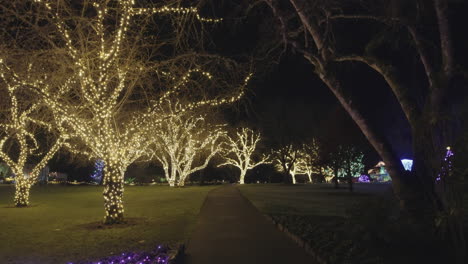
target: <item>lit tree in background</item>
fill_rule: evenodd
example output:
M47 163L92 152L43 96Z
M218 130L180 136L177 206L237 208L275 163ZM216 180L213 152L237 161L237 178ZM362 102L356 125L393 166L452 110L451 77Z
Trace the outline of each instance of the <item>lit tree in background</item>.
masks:
M296 180L295 175L299 172L298 167L298 163L300 159L301 154L299 149L292 144L289 144L277 150L272 152L272 159L274 163L277 170L282 172L286 175L290 175L292 180L292 184L296 184Z
M331 182L334 176L333 171L333 169L327 165L323 165L325 166L320 166L320 174L323 175L324 178L327 183Z
M178 182L178 186L184 186L187 178L192 174L207 167L211 159L221 150L222 138L225 134L224 128L222 126L208 125L208 126L200 128L188 138L187 145L184 150L184 154L182 159L178 165L178 171L179 177Z
M240 128L236 133L235 137L228 136L226 137L227 141L224 145L223 152L223 158L225 159L225 163L220 164L218 167L229 165L239 168L240 174L239 183L244 185L244 179L248 170L252 169L259 165L267 163L269 158L268 156L264 156L257 162L254 161L253 157L257 147L258 142L261 140L261 134L256 132L249 128Z
M181 112L204 106L213 106L233 102L241 98L250 75L238 89L229 94L229 84L214 81L211 73L200 69L219 62L216 56L184 54L178 52L191 42L182 40L188 36L195 36L184 31L195 29L201 23L218 23L218 19L202 18L195 7L178 7L178 1L166 1L150 8L141 7L132 0L112 1L85 1L80 5L72 5L65 1L36 0L34 6L25 5L19 10L16 5L3 7L8 12L16 15L28 28L19 30L19 35L29 29L39 41L33 43L44 45L40 58L50 64L44 70L43 78L35 80L21 80L22 84L30 87L39 94L52 111L58 122L64 124L60 129L61 133L71 138L66 147L75 154L82 154L92 160L101 159L105 165L103 171L105 223L109 224L122 222L124 218L123 200L124 184L124 174L128 166L147 153L148 148L154 141L154 119L164 120L167 116L157 111L158 105L179 95L190 88L192 95L201 94L185 105ZM205 90L211 87L217 84L224 93L209 99ZM171 20L174 30L158 27L161 20ZM48 22L39 24L34 22L41 19ZM234 70L230 67L227 72L234 74ZM175 56L168 58L168 53Z
M184 106L177 102L173 103L167 101L167 107L161 107L161 112L166 112L169 117L157 123L155 135L156 139L154 146L153 151L155 157L163 167L166 178L170 186L184 186L185 182L189 175L206 167L211 159L220 151L221 138L225 133L221 126L214 125L209 123L206 115L198 115L192 112L182 111Z
M319 146L314 138L307 144L305 143L302 145L301 154L297 163L298 170L302 174L306 174L308 177L310 183L312 183L312 173L321 173L319 162L320 159L319 154Z
M339 146L339 150L342 163L338 172L338 175L342 177L347 178L350 192L353 190L353 178L361 176L364 169L363 158L364 157L363 153L351 146Z
M310 142L302 144L299 157L297 163L297 168L298 174L303 174L307 175L310 183L312 183L312 174L318 174L321 178L320 182L321 180L329 181L333 176L333 171L324 161L322 156L323 154L319 144L316 139L312 139Z
M24 79L24 77L17 74L13 69L6 66L6 62L0 59L0 85L2 102L0 116L1 123L0 124L0 159L4 161L10 168L15 176L15 193L14 200L15 206L20 207L28 206L29 202L30 188L36 182L41 170L46 166L48 162L60 148L64 141L64 137L54 135L54 130L46 117L51 114L46 112L38 100L32 98L25 93L27 88L23 86L19 80ZM26 172L26 164L34 164L30 172ZM47 144L47 136L54 142L50 145ZM10 149L5 149L8 145Z
M95 162L93 173L91 175L91 179L92 177L93 181L99 184L102 182L103 171L104 169L105 164L104 164L103 160L99 159Z
M339 182L338 178L339 176L339 172L343 162L343 157L341 156L340 147L338 146L337 148L333 148L333 150L328 152L327 155L328 165L332 172L333 178L332 178L334 183L335 189L339 189Z

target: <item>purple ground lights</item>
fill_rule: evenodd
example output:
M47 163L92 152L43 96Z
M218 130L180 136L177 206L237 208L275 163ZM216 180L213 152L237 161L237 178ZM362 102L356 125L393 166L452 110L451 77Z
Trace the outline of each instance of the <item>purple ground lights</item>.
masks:
M159 245L155 249L155 250L149 253L123 253L119 255L112 256L104 258L100 260L92 262L85 262L88 264L163 264L170 263L170 258L168 253L169 249L167 247ZM71 261L67 264L73 264Z
M91 176L91 177L93 180L95 182L99 184L100 183L102 179L103 171L105 165L103 160L99 159L97 159L95 163L94 170Z
M436 182L439 182L445 178L448 177L451 172L452 168L452 159L454 155L454 154L450 147L448 147L446 148L446 152L442 165L441 170L437 177L436 178Z
M370 181L370 179L368 175L362 175L358 178L358 182L365 183L369 183Z

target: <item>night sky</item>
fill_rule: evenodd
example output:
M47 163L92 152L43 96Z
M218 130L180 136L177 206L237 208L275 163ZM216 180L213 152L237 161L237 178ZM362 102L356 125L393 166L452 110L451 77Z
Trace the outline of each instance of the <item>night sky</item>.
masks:
M270 140L278 133L273 121L281 122L287 126L292 141L300 141L307 138L325 136L326 140L332 140L354 144L366 154L366 167L373 166L380 158L328 88L316 77L312 65L289 47L284 50L282 45L269 55L274 61L258 59L254 63L255 78L249 87L251 91L244 106L239 108L240 112L236 113L237 119L243 121L248 120L253 125L259 127ZM378 131L384 135L401 158L412 158L412 144L410 127L393 93L381 76L365 65L357 63L350 63L343 68L342 82L347 86L354 101L358 102L360 109ZM276 25L269 8L260 5L245 13L246 1L212 1L214 13L226 18L226 23L213 30L215 36L214 40L216 52L247 61L264 54L265 47L277 36ZM384 44L381 53L397 66L408 70L406 78L414 79L415 86L413 91L418 91L418 80L425 80L421 68L416 67L419 61L412 62L406 58L416 57L412 48L405 46L404 41L397 38L387 42L391 47ZM468 22L463 10L466 10L466 4L461 1L451 1L460 7L451 9L451 18L456 56L459 64L464 65L468 58L466 47L468 40L463 28ZM366 45L368 32L387 34L389 32L380 32L384 27L372 25L365 27L358 23L350 22L340 34L347 42L345 47L350 50ZM437 32L426 32L426 34L437 34Z
M216 11L227 18L226 23L214 29L213 51L241 60L253 62L254 78L249 86L250 91L243 103L233 113L229 111L228 119L234 119L233 124L242 124L246 122L262 131L270 145L274 146L281 134L285 134L278 126L286 127L288 140L296 142L300 142L312 137L319 137L325 140L354 145L365 153L366 168L374 166L380 159L353 121L340 105L336 98L315 74L310 63L289 48L285 50L280 46L271 53L269 60L256 59L265 49L265 41L272 37L273 22L265 17L270 16L268 9L258 8L247 14L242 13L240 6L226 1L221 1L225 8ZM346 84L351 85L351 92L354 99L362 103L363 111L392 144L401 158L411 158L411 139L409 126L394 96L382 78L367 67L353 64L344 76Z
M274 37L274 21L268 8L260 6L245 13L245 6L250 1L237 0L235 1L207 1L203 3L202 13L225 18L222 24L204 28L212 37L212 42L207 42L206 47L208 51L232 58L252 68L254 77L249 85L249 90L244 100L233 107L229 106L224 109L227 121L235 126L248 125L256 128L263 132L267 147L274 147L280 136L292 142L300 142L316 136L324 140L354 145L364 152L366 169L375 165L380 159L361 132L341 106L333 94L316 76L310 63L288 47L284 50L280 45L266 59L258 55L264 55L265 44ZM363 65L354 63L347 66L342 77L343 82L348 86L353 99L358 102L364 114L388 140L401 158L412 158L411 135L409 125L398 103L390 89L380 75ZM465 34L457 34L454 42L458 46L467 43ZM463 15L453 16L454 24L463 25L466 19ZM466 52L459 47L455 47L459 54L458 59L466 58ZM363 45L355 37L355 43L350 43L349 47ZM407 56L404 51L400 54L390 52L388 56Z

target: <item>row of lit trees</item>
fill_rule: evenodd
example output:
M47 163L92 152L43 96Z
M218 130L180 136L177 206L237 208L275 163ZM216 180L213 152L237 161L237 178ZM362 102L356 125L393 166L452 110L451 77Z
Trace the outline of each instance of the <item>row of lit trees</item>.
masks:
M198 34L187 34L186 30L195 31L205 23L216 23L222 20L201 17L196 7L181 7L179 1L166 1L144 8L132 0L110 1L84 1L79 5L73 5L66 1L33 0L35 1L14 1L0 4L4 14L9 14L8 18L0 21L8 30L2 31L2 37L5 41L0 54L0 73L11 102L5 110L11 114L2 125L1 158L9 164L16 176L16 187L15 202L17 206L28 206L29 189L36 180L38 172L62 145L72 152L91 160L99 159L104 163L103 176L105 213L105 222L111 224L123 221L124 174L128 166L137 160L150 154L150 149L159 142L159 129L170 120L176 119L179 113L199 108L211 107L234 102L242 97L250 75L238 86L231 83L238 79L241 72L231 61L214 56L194 53L191 46L197 40ZM37 132L32 129L36 126L44 126L56 143L42 149L43 157L27 177L23 172L25 165L39 148L44 139L36 140ZM188 151L184 151L182 161L176 165L182 178L194 171L192 164L196 156ZM221 61L230 75L224 74L223 82L201 68L218 69ZM187 103L179 105L175 113L160 110L168 108L167 103L182 97L188 97ZM212 144L200 142L195 136L188 141L189 149ZM175 30L159 27L158 21L171 20ZM22 92L21 98L16 96L18 91ZM6 150L2 150L5 145L11 146ZM44 107L48 113L41 112Z
M296 185L296 175L307 175L309 182L312 182L312 174L318 175L324 180L328 181L333 178L336 184L338 184L338 178L347 178L352 191L352 178L360 176L364 169L363 159L364 154L352 146L339 146L337 150L331 153L325 153L321 148L319 142L314 138L310 142L297 146L293 144L288 144L276 150L272 151L272 160L277 170L291 177L291 182Z

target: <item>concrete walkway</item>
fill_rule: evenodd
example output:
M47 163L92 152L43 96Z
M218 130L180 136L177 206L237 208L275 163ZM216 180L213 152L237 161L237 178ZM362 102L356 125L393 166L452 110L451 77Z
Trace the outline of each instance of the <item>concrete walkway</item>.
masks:
M236 187L229 185L214 189L208 195L201 209L199 221L186 249L186 264L193 264L281 264L291 263L298 264L308 264L317 263L306 252L281 232L258 211L247 199L242 196Z

